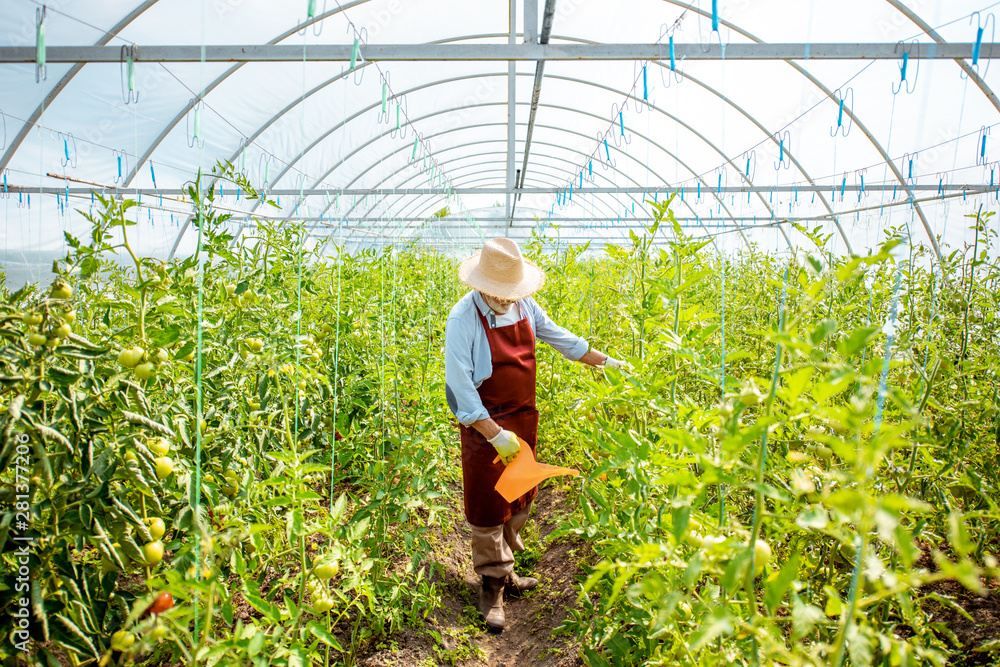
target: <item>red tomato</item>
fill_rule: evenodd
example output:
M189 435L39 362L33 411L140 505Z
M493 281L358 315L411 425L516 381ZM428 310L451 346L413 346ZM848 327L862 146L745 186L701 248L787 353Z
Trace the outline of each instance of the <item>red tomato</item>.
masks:
M156 597L149 610L152 614L157 615L173 607L174 603L171 594L167 592L165 592Z

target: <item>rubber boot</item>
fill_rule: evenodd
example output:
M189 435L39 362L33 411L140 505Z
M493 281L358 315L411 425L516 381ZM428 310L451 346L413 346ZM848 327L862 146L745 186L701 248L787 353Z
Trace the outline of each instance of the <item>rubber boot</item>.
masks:
M512 594L515 595L529 591L537 586L539 582L536 578L528 577L519 577L513 570L506 580L506 590Z
M505 616L503 606L503 595L505 579L483 576L478 607L490 631L494 633L502 632L505 626Z

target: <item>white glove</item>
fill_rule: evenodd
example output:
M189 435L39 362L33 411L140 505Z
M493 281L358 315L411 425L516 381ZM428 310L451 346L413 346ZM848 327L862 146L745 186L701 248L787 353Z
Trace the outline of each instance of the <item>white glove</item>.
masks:
M615 359L609 356L607 356L601 368L608 368L621 369L631 371L633 368L629 362Z
M512 432L508 430L502 429L497 435L487 441L495 447L501 460L506 467L516 457L520 449L520 443L517 436Z

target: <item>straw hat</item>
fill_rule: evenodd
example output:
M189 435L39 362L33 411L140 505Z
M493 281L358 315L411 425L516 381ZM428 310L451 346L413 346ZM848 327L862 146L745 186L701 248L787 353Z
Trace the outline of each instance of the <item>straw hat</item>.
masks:
M506 238L494 238L485 243L481 252L463 261L458 270L460 280L467 285L497 299L513 301L522 299L538 291L544 283L544 273L536 265L522 257L520 249L516 242Z

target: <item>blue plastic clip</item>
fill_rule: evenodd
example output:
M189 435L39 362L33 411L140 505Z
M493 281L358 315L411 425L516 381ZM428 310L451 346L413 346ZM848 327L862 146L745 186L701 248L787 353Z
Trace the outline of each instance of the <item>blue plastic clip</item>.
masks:
M990 128L985 126L981 126L980 135L979 147L976 164L980 166L985 166L988 162L986 155L986 145L987 137L990 133Z
M625 136L624 130L623 117L623 112L620 110L618 113L618 117L620 126L620 130L621 136Z
M905 87L907 94L912 94L916 87L919 74L920 61L917 59L916 70L911 83L908 79L908 63L912 50L919 50L921 46L917 40L913 40L908 49L903 52L901 62L899 66L900 72L900 79L897 84L893 84L891 88L894 95L898 94Z
M670 34L669 41L670 68L673 73L676 71L676 66L675 49L674 36Z
M684 202L684 188L680 188L679 192L681 201Z
M853 120L849 114L850 121L846 127L844 123L845 104L847 96L851 96L851 103L848 109L848 113L852 107L853 109L854 99L853 87L849 87L843 91L839 89L834 92L834 97L838 102L838 114L836 127L831 130L831 136L835 137L838 133L845 137L848 136L853 126Z
M591 159L589 162L588 160L588 176L592 178L593 176L593 164Z
M977 37L972 54L972 64L975 68L978 64L981 50L982 40L984 33L984 27L980 26L977 31Z
M718 175L717 194L721 194L722 182L722 175L721 171Z
M697 184L697 199L700 200L701 196L701 184L700 180Z
M605 148L607 161L610 163L611 161L607 138L605 137L603 142Z
M841 201L843 202L846 189L846 176L844 176L842 180L841 193Z
M583 182L584 178L582 170L579 175L579 178L580 184L579 186L582 190L583 186Z
M2 174L3 178L3 190L5 194L9 192L8 191L7 170L5 169ZM92 196L93 198L93 193Z
M712 0L712 28L713 32L719 32L719 25L718 0Z
M647 66L643 65L642 71L643 85L643 99L648 102L648 94L647 71Z

